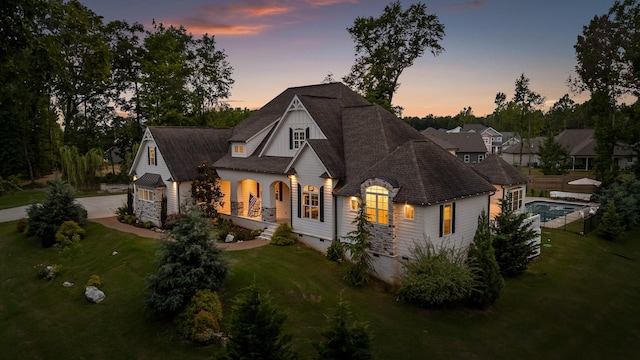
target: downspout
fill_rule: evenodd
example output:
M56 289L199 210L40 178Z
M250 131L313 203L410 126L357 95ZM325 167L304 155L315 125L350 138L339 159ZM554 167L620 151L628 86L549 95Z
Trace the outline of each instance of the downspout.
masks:
M178 211L178 214L180 214L180 182L177 182L176 195L176 199Z
M333 228L334 236L333 240L337 240L338 238L338 234L337 236L338 231L337 226L338 217L337 210L337 204L336 199L337 201L337 196L332 192L332 197L333 201L332 202L334 217Z

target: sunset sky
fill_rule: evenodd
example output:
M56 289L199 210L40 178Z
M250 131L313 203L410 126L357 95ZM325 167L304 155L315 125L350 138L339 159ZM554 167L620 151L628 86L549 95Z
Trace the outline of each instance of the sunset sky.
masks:
M403 116L454 115L470 105L477 117L493 112L496 92L503 92L511 99L517 78L523 73L530 79L530 88L546 97L548 107L567 92L579 104L589 96L571 94L566 82L576 66L574 45L578 36L593 17L607 12L614 0L453 0L424 1L428 12L436 14L445 27L445 36L441 44L446 50L436 58L428 52L402 73L399 89L394 98L394 104L404 107ZM389 0L86 0L79 0L107 21L116 20L141 23L150 29L153 19L166 25L181 25L194 34L208 33L215 36L217 47L224 50L234 71L232 76L235 81L228 102L233 107L259 108L288 87L321 83L330 72L337 81L348 73L355 58L353 41L347 31L357 17L380 16ZM402 1L404 9L416 1Z

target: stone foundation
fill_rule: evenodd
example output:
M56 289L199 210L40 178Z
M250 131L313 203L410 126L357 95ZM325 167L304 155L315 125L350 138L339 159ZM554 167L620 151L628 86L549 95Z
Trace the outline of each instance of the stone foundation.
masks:
M262 220L266 222L276 223L276 208L271 208L263 207L261 208L262 216Z

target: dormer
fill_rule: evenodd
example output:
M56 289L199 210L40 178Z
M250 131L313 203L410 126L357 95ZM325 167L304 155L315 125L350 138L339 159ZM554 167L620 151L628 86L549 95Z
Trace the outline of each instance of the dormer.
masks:
M235 142L231 143L231 153L232 157L241 157L243 158L248 156L246 149L247 151L246 146L244 142Z

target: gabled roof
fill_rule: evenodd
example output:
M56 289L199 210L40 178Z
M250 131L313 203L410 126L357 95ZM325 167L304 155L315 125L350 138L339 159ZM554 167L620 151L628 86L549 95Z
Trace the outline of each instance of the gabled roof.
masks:
M406 142L370 168L359 174L337 192L341 196L357 195L360 191L360 184L367 179L374 178L386 178L397 184L399 190L393 201L424 205L429 205L492 192L496 189L478 174L472 170L461 160L427 139L415 139Z
M487 156L483 161L471 165L473 169L481 175L491 183L499 185L511 185L526 184L530 182L530 179L516 168L495 154Z
M594 129L566 129L555 137L556 141L568 149L570 156L587 157L595 156L595 151L596 141L594 137ZM620 146L614 146L614 156L627 156L631 154L631 151Z
M518 142L508 146L508 147L503 148L502 153L513 154L520 154L521 150L523 154L537 154L541 145L542 145L544 141L544 137L537 137L530 139L522 139L522 142Z
M445 147L446 143L451 144L453 148L457 149L457 153L486 153L487 151L485 144L480 133L472 132L448 133L438 131L432 128L428 128L421 133L425 134L430 139L445 149L451 149L451 147ZM444 146L442 145L442 141L446 142Z
M328 140L322 139L308 139L304 146L311 148L325 167L328 177L337 179L345 177L345 166L341 156ZM293 164L296 158L295 158L290 162ZM298 153L298 154L302 153L302 150Z
M484 125L480 124L464 124L460 131L463 132L471 132L471 131L475 132L480 133L486 129L488 128Z
M229 148L227 140L232 136L233 129L227 129L200 127L151 126L147 129L149 130L172 176L174 181L180 181L191 180L195 178L197 174L196 167L201 161L206 161L211 165L226 153L228 152Z

